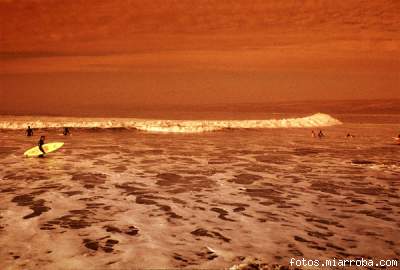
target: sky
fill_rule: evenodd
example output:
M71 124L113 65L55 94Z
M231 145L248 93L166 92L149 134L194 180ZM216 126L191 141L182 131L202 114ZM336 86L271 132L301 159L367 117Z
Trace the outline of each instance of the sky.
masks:
M182 104L262 103L301 100L343 100L400 98L400 1L393 0L305 1L231 0L115 0L111 1L85 0L64 1L50 0L0 0L0 113L36 112L43 109L65 111L75 108L85 109L95 105L104 108Z

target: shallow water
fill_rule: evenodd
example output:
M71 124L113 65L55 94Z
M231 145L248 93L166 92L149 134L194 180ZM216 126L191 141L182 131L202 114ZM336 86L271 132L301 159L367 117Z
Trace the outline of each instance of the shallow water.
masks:
M22 130L0 130L0 268L82 268L165 268L170 267L207 268L228 267L246 258L257 258L261 261L288 264L290 257L317 259L360 257L378 259L400 258L400 147L391 138L399 133L398 124L369 123L364 120L362 124L355 121L324 129L326 138L318 139L310 137L311 129L305 128L230 130L192 134L163 134L126 130L95 130L73 129L70 137L59 136L60 130L37 131L34 138L25 137ZM22 153L36 143L40 132L47 135L46 141L64 141L66 146L44 158L24 158ZM355 138L344 138L349 131Z

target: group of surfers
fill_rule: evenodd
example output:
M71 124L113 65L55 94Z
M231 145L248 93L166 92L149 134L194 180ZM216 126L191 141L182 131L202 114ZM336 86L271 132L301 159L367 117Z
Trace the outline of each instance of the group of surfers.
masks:
M38 145L39 148L42 153L45 154L45 152L43 148L43 146L45 143L45 136L42 135L39 140ZM321 138L325 137L324 133L320 130L317 135L312 129L311 135L313 138L317 137L321 139ZM26 133L28 137L33 136L33 129L29 126L27 127ZM71 135L68 127L64 127L63 134L65 136ZM394 137L394 138L400 145L400 135L399 133L398 137ZM346 138L354 138L355 136L349 133L346 136Z
M322 138L326 136L324 134L321 129L317 135L314 131L315 130L312 130L311 135L314 139L315 137ZM354 138L355 136L355 135L348 133L347 132L346 138ZM400 139L400 134L399 137Z
M321 138L325 137L325 136L322 131L321 129L319 132L317 136L316 133L315 134L314 130L312 130L311 134L313 138L317 137L318 135L318 138Z
M45 153L46 153L44 149L43 150L43 146L45 143L45 137L46 136L42 135L39 140L38 143L39 150L44 154L42 155L41 156L42 158ZM29 125L26 131L27 136L29 137L33 136L34 133L32 128ZM63 134L65 136L71 135L68 127L64 127Z

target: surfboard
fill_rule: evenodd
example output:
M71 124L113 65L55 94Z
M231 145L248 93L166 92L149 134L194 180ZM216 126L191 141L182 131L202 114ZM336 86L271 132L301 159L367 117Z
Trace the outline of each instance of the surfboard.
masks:
M49 143L45 144L42 146L46 154L57 150L63 146L65 144L62 142L52 142L54 143ZM38 146L36 146L24 152L24 155L28 157L37 157L43 154L40 150Z

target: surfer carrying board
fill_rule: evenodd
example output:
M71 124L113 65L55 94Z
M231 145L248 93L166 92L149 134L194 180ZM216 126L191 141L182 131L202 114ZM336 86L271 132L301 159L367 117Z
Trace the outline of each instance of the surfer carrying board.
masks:
M46 153L47 156L47 154L55 151L62 147L65 144L62 142L57 142L45 143L45 136L41 136L37 146L34 147L24 152L24 156L31 157L39 157L43 158Z
M43 154L39 156L42 157L43 157L46 152L44 150L42 146L46 143L44 142L45 140L45 136L41 136L39 141L38 144L39 149Z

